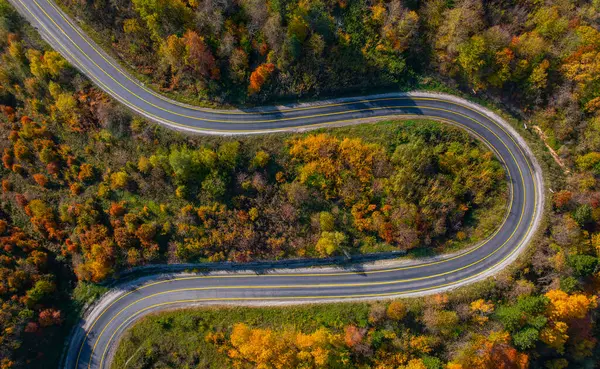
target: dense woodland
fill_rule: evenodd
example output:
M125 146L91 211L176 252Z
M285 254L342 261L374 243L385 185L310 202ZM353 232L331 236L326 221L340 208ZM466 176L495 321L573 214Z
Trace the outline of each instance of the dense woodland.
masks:
M575 128L584 117L582 112L594 112L600 105L598 99L599 6L598 1L535 0L493 1L467 0L453 1L318 0L314 1L272 0L59 0L61 4L93 28L99 41L111 40L107 45L140 75L145 75L161 91L172 92L184 99L224 102L253 102L285 96L314 96L386 86L408 86L422 75L438 75L478 91L484 91L519 105L522 109L543 108L537 119L561 141L572 137Z
M545 226L520 269L480 286L476 293L433 297L421 301L373 304L361 315L329 323L316 311L313 326L286 327L239 318L237 326L202 326L202 341L228 358L222 365L265 368L320 367L427 368L593 368L600 360L596 325L600 245L600 1L346 1L60 0L66 10L78 16L98 39L113 40L108 45L137 75L150 80L156 89L182 100L206 103L258 103L283 98L369 91L374 88L459 88L498 103L529 125L529 139L543 141L556 156L544 162L551 190ZM433 122L390 123L303 134L231 139L186 136L168 132L131 114L102 93L45 44L5 0L0 0L0 149L2 154L0 209L0 368L45 368L60 357L61 343L81 305L102 291L96 284L129 267L157 262L236 261L329 256L395 250L430 252L457 248L485 237L501 221L505 196L504 171L488 150L461 132ZM162 360L185 357L169 346L164 352L156 345L138 367L164 367ZM158 318L158 328L168 330L178 325Z

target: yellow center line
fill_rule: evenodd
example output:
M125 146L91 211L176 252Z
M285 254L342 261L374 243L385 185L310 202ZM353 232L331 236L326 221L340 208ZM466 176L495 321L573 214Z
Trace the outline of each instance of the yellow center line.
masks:
M220 122L234 124L257 123L268 123L289 120L293 120L333 116L359 112L389 109L425 109L443 111L462 116L476 123L490 132L498 138L507 149L515 162L519 171L524 189L526 191L523 174L513 153L499 136L477 121L470 117L460 113L440 108L430 107L419 108L418 106L391 106L349 110L345 111L299 117L273 119L268 120L232 122L225 120L212 120L183 115L154 105L150 103L149 104L167 112L196 120L200 120L210 122ZM283 111L285 112L290 111L315 109L320 109L328 107L348 105L358 103L367 103L377 101L406 100L439 101L456 105L473 112L491 122L503 131L515 145L522 155L526 162L530 173L533 174L531 166L522 148L508 132L498 123L468 106L460 103L434 98L407 97L395 97L352 101L341 103L306 107L290 108ZM116 80L93 61L66 33L48 14L40 5L36 0L33 0L37 5L46 15L67 37L79 50L107 76L111 78L118 84L134 96L145 102L145 100L129 90ZM78 63L83 70L99 84L114 95L125 101L126 106L127 105L140 113L140 109L130 104L119 94L112 90L82 64ZM68 19L64 17L60 11L56 9L63 19L65 19L82 38L87 43L107 62L127 78L135 83L129 76L113 64L86 39L77 28L72 25ZM453 258L425 264L421 264L414 266L395 268L386 270L370 271L365 273L380 273L406 269L419 268L440 263L447 262L456 258L464 256L468 253L458 255ZM75 61L79 60L68 49L65 45L63 45L29 9L21 0L18 0L29 12L64 49L67 54ZM178 280L196 278L213 278L234 277L238 278L252 276L256 275L245 275L242 274L234 276L214 276L192 277L157 282L141 287L146 288L161 283L165 283ZM320 273L304 274L300 273L278 274L266 275L269 276L321 276L349 274L354 274L351 272L340 272L342 273L318 274ZM280 128L287 129L313 127L346 122L355 121L355 119L348 119L335 122L328 122L292 127ZM184 125L159 117L147 112L141 113L149 116L158 121L167 122L176 126L184 127L188 129L192 127ZM205 110L214 114L254 114L256 113L236 112L228 112ZM173 101L167 100L161 96L136 83L137 86L141 87L155 96L171 103L177 103ZM512 234L506 242L511 239L521 223L525 207L523 203L520 220ZM536 210L537 200L537 196L534 196L534 211ZM517 247L507 256L503 260L513 254L519 248ZM256 130L241 130L238 132L256 132ZM534 193L537 193L535 180L533 181ZM491 254L480 260L487 258L500 249L504 244ZM526 234L528 234L533 223L531 222L527 230ZM209 129L209 131L223 131L232 132L228 130L217 130ZM95 320L94 326L98 320L106 310ZM201 131L206 129L193 127L195 129ZM497 154L499 154L492 145L492 150ZM435 117L435 119L443 121L443 118ZM50 0L48 2L51 6L55 7ZM486 242L476 248L477 249L485 245ZM432 278L435 276L430 276L422 278ZM504 163L504 159L497 155L500 158ZM500 227L494 234L494 235L499 231ZM466 268L464 266L458 270ZM467 128L461 125L463 129ZM503 224L507 220L505 218ZM479 136L480 140L483 137ZM453 283L460 283L458 281Z
M239 289L274 289L299 288L355 287L364 286L384 285L405 283L434 278L454 273L468 268L482 262L495 254L507 244L515 234L521 223L525 208L523 203L519 221L509 238L500 246L488 255L469 264L453 270L438 274L404 280L387 281L379 282L371 282L348 284L326 284L308 285L286 286L233 286L211 287L203 287L165 291L149 295L133 302L120 310L104 327L96 339L90 354L90 360L100 340L106 330L111 323L127 309L141 301L160 295L177 292L200 290ZM207 277L194 277L178 278L166 281L155 282L147 286L179 280L185 280L199 278L220 278L224 276L209 276ZM304 274L282 274L279 276L304 276ZM496 266L495 265L477 274L479 275ZM521 177L523 188L525 188L523 176L521 172ZM84 346L85 339L80 348L80 354ZM325 276L328 274L312 274L318 276ZM102 315L100 315L93 324L95 324ZM463 279L466 280L473 278L473 276ZM87 366L91 369L91 361ZM242 277L240 276L225 276L228 277ZM439 262L448 262L446 260ZM486 142L488 141L480 137ZM512 255L513 251L508 255ZM502 261L509 257L507 256ZM459 283L461 280L454 283Z
M385 269L373 271L366 271L365 274L383 273L428 266L450 261L473 252L482 247L498 233L505 223L511 210L513 203L514 192L512 188L512 181L510 171L507 171L509 182L511 200L508 202L509 206L502 223L493 234L478 246L466 252L444 260L421 264L414 266L408 266L390 269ZM155 285L177 281L206 278L225 278L258 277L254 274L239 274L232 276L204 276L182 277L163 281L153 282L137 288L123 295L117 299L107 307L103 311L93 322L88 331L80 348L79 355L83 349L86 339L90 332L104 313L120 300L135 292ZM492 149L507 169L508 167L502 156L500 156L495 147L490 144L486 139L474 131L455 122L448 120L437 118L438 119L452 125L459 126L480 139ZM305 276L337 276L341 275L354 274L353 272L337 272L335 273L317 273L313 274L299 273L270 274L267 276ZM522 221L520 219L516 229Z

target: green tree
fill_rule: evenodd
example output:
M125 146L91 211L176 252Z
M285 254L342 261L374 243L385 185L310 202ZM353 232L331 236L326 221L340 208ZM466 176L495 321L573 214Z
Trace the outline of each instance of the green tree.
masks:
M512 339L515 346L522 351L528 350L534 348L536 344L539 339L539 331L531 326L520 331L516 332L512 334Z
M226 192L227 188L227 184L220 175L217 171L213 171L203 180L201 185L203 193L208 195L212 199L218 199L222 197Z
M45 299L49 298L56 290L56 285L52 282L45 280L40 280L35 283L34 287L27 291L28 305L33 306L41 302Z
M583 205L578 206L575 210L572 215L574 220L575 220L580 227L583 227L590 224L593 220L592 214L592 210L591 206L587 204L583 204Z
M331 213L327 212L322 212L319 214L320 230L326 232L332 232L335 228L335 219L333 215Z
M481 69L486 65L486 58L485 58L487 47L485 40L482 36L475 35L466 42L460 45L458 49L458 62L462 70L465 77L474 88L479 89L481 86Z
M598 263L598 258L593 256L587 255L572 255L568 257L568 263L573 269L576 276L581 277L585 277L593 274L596 270Z
M152 37L155 41L159 41L167 35L182 34L187 25L190 24L193 18L193 13L189 7L187 7L185 2L181 0L132 0L133 7L145 22L147 27L151 32Z
M169 163L175 175L177 182L183 184L198 183L202 182L203 178L214 168L217 158L217 154L213 151L207 148L201 148L197 150L193 150L186 147L180 147L182 148L172 149L168 157Z
M218 158L220 165L229 170L233 170L237 167L240 157L240 143L237 141L230 142L226 142L219 146L217 153Z

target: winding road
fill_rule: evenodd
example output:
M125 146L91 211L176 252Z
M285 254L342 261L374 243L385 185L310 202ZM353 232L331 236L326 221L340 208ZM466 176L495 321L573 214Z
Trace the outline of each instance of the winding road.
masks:
M458 126L480 139L493 150L506 169L510 190L509 204L503 223L487 240L461 253L420 261L395 261L382 266L366 266L359 271L324 268L298 270L284 269L260 273L248 271L179 275L158 274L117 287L86 314L73 333L64 364L67 369L97 369L110 367L110 354L124 331L143 315L165 309L209 303L272 304L407 296L438 292L487 278L516 259L533 235L540 222L544 199L543 183L540 168L526 143L507 122L483 107L449 95L425 93L401 93L331 100L318 103L256 108L245 110L216 110L190 106L170 100L147 88L126 72L81 31L51 0L10 0L52 46L103 90L131 109L153 121L180 130L217 134L261 133L347 124L393 116L423 116Z

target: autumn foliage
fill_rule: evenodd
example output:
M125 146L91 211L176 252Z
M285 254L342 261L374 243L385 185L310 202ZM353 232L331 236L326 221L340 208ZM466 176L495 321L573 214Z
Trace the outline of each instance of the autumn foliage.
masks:
M309 328L274 326L260 320L215 329L209 341L222 350L222 365L243 367L445 368L588 368L598 363L597 302L600 256L600 44L598 2L518 1L276 1L87 0L59 3L109 40L119 58L147 77L150 87L188 102L257 104L274 97L315 97L383 87L454 89L510 107L519 129L538 154L544 146L556 155L542 159L550 204L537 239L515 269L477 286L476 292L438 295L423 299L372 303L357 317L314 317ZM120 107L38 38L6 0L0 0L0 139L2 190L0 197L0 368L47 368L56 355L74 312L69 295L77 279L95 284L122 270L151 263L267 260L300 257L326 257L368 252L416 250L428 254L486 239L503 218L505 171L489 150L460 133L423 120L274 138L217 140L171 134ZM204 353L177 356L173 347L159 358L155 347L139 351L140 367L197 367ZM190 324L186 337L208 324ZM152 360L174 360L161 366Z
M463 352L461 357L449 364L449 368L458 369L465 369L469 368L476 369L525 369L529 368L529 360L528 355L518 352L515 348L510 345L510 335L506 332L492 332L487 336L477 335L469 344L468 348Z
M250 82L248 88L248 93L251 95L258 93L262 89L263 85L267 82L269 78L275 69L275 65L271 63L261 64L251 73L250 78Z
M230 338L230 347L227 351L229 357L234 363L251 362L258 367L289 368L301 366L305 367L324 368L337 362L341 363L340 353L338 349L341 344L341 337L332 334L324 329L308 334L297 332L274 332L268 329L252 329L244 324L240 323L233 326Z
M21 358L15 356L13 351L22 345L26 345L26 354L35 354L41 350L51 337L53 326L59 326L63 320L61 311L52 307L58 304L62 294L58 293L55 278L56 271L53 266L53 253L43 247L41 243L27 235L24 231L10 224L8 215L0 211L0 278L0 298L2 302L2 314L0 314L0 355L2 359L0 365L7 369L20 365ZM40 337L44 332L46 336Z

